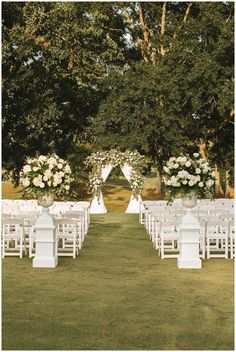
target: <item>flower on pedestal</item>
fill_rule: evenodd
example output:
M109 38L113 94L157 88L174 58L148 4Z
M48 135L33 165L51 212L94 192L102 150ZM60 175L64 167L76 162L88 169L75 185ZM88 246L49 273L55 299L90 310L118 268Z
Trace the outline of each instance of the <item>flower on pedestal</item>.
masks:
M29 195L31 194L37 197L40 205L46 207L51 205L53 201L53 196L61 196L63 197L69 195L70 191L70 183L73 181L71 168L67 162L55 154L45 156L43 155L33 158L28 158L20 173L20 184L24 187L23 194L25 195Z
M205 158L200 157L199 153L194 153L192 157L188 155L176 157L171 157L166 163L163 168L163 181L164 181L167 198L172 201L175 196L179 195L183 198L187 196L189 200L194 198L196 196L199 198L213 198L214 194L215 173L212 170L208 162Z

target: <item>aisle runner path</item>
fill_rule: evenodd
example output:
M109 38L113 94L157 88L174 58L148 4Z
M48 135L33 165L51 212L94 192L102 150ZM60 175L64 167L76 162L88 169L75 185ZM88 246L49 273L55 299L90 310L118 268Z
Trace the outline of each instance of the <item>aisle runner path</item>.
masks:
M4 349L87 350L160 350L166 349L187 350L216 349L220 350L233 349L233 261L212 259L204 263L202 270L177 270L176 259L160 260L152 246L144 227L138 223L138 215L119 213L109 213L102 215L94 215L82 250L77 259L59 258L59 266L55 269L34 270L30 259L8 258L4 260L3 275L3 343Z

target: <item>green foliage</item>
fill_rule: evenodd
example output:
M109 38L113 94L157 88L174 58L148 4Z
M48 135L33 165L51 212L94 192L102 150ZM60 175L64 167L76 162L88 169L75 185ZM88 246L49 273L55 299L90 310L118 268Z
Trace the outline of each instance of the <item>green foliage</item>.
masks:
M234 2L179 2L19 2L4 2L2 6L3 30L2 58L3 78L2 85L3 165L6 170L11 171L16 182L21 168L26 158L37 154L56 153L62 157L71 159L77 171L82 171L82 159L90 154L89 149L109 148L136 149L152 159L159 168L173 154L198 151L198 144L205 143L207 156L214 162L232 172L234 160L233 98L234 32Z
M27 156L34 156L37 152L45 154L49 152L55 152L62 157L66 157L77 151L77 144L82 145L86 138L87 117L96 113L101 97L99 87L103 78L107 73L107 68L111 63L114 68L123 61L122 46L122 40L119 30L115 27L123 25L118 15L111 20L112 4L103 5L88 3L47 3L25 3L20 5L9 3L3 3L3 114L3 164L6 169L13 170L16 182L20 170ZM9 15L14 15L14 21L9 21ZM108 21L114 28L108 28ZM81 159L78 154L77 163Z

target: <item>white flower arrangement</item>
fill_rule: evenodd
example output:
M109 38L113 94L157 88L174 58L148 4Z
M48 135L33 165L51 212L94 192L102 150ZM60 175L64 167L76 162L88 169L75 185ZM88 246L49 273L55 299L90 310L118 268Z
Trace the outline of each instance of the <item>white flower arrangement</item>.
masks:
M214 193L215 173L211 169L207 160L200 157L199 153L194 153L192 159L189 155L176 157L171 157L166 163L163 168L163 180L165 185L167 197L171 200L178 194L183 196L190 192L194 192L201 198L213 198Z
M130 183L134 196L141 193L142 186L141 177L141 171L144 165L146 164L145 157L141 155L136 151L127 150L124 152L114 149L109 150L111 151L100 151L93 154L86 158L85 164L92 169L91 173L89 175L89 185L90 193L91 193L99 197L101 189L103 185L103 181L101 175L102 167L108 165L112 165L113 167L120 166L127 164L133 169L133 179L131 175Z
M55 154L46 156L42 155L35 158L28 158L20 173L20 183L24 188L24 194L33 194L37 196L51 193L60 196L64 196L69 194L70 188L70 184L73 180L71 175L72 171L68 163Z
M143 186L143 180L142 176L140 172L136 171L133 169L130 176L130 180L129 180L133 195L137 199L138 197L141 193Z

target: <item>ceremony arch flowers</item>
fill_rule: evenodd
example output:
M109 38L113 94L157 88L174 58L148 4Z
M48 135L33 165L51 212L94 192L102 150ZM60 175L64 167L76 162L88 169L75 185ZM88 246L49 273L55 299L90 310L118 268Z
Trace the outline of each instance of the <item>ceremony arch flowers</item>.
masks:
M166 163L163 168L163 180L165 185L167 197L170 201L179 193L182 197L191 192L193 192L200 198L213 198L214 192L215 174L212 170L207 160L199 155L199 153L194 153L192 157L188 155L182 155L178 157L171 157Z
M105 166L109 165L112 167L120 166L122 168L125 164L131 168L131 172L130 176L128 180L130 184L134 197L137 198L141 193L142 188L143 184L141 171L146 163L145 157L136 151L127 150L124 152L114 149L108 151L99 151L90 155L90 156L86 158L85 164L92 169L89 175L89 186L90 192L94 195L99 197L102 187L104 183L102 176L102 170Z
M71 168L67 162L55 154L45 156L43 155L33 158L28 158L20 173L20 183L24 188L23 192L25 196L31 194L38 197L47 194L53 194L59 196L65 196L69 194L70 190L70 183L73 181Z

